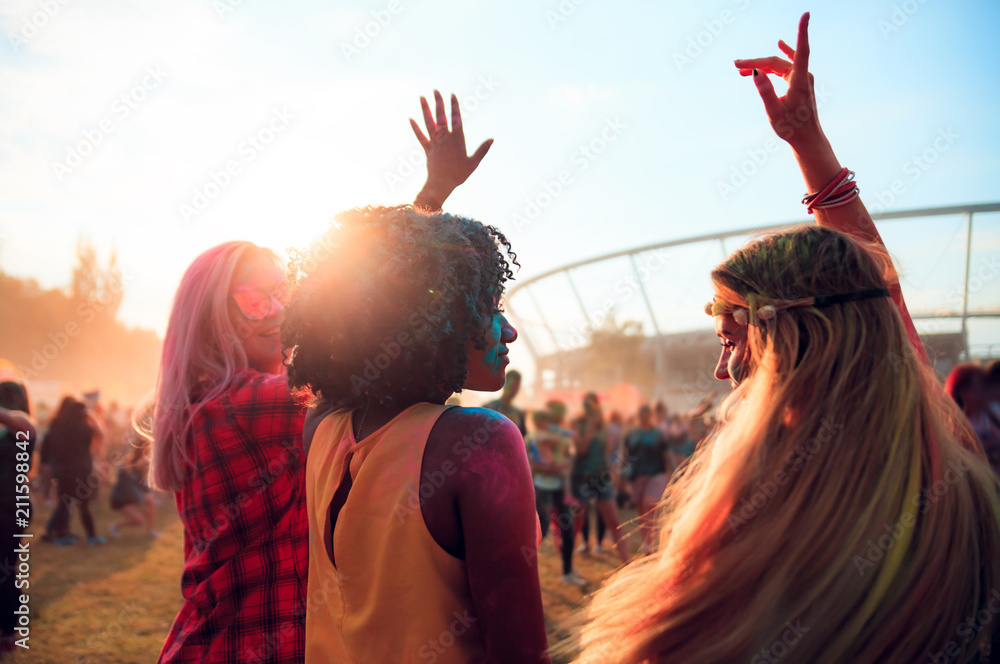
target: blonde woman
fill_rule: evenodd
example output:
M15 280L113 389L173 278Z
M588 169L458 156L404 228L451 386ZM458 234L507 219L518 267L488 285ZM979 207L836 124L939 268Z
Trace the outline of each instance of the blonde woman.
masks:
M666 490L658 553L623 569L595 596L583 634L581 662L797 662L849 664L977 661L987 651L993 625L976 619L996 607L1000 570L1000 513L996 483L966 421L940 388L910 336L914 330L902 302L894 270L856 193L846 186L841 206L816 208L818 224L767 236L737 251L711 273L716 297L710 306L725 346L716 375L732 380L736 390L723 404L719 428ZM801 22L797 50L781 45L793 63L776 58L736 62L737 66L753 74L774 127L794 148L810 190L824 194L812 200L822 205L841 187L826 187L842 171L817 124L808 61L807 14ZM772 72L789 78L789 93L779 100L765 77ZM802 107L799 126L787 132L779 130L781 120ZM828 226L850 229L850 236Z

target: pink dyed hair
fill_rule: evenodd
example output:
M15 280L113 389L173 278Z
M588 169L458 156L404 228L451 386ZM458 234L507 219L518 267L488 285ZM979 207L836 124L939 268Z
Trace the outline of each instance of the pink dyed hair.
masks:
M233 324L228 313L228 297L231 280L238 265L256 254L279 260L272 251L244 241L234 241L218 245L200 254L187 269L176 292L165 336L153 410L152 451L149 473L150 485L163 490L177 490L182 486L191 463L187 442L191 420L203 403L221 395L238 372L248 368L248 363L239 331Z

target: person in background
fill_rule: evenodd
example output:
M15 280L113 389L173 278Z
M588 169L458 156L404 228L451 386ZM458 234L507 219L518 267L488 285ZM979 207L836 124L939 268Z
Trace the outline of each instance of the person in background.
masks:
M111 508L121 513L125 518L109 523L109 535L114 538L121 538L120 529L127 526L145 526L149 537L157 539L160 535L155 528L155 505L152 493L147 484L148 466L143 447L135 446L126 460L118 466L117 478L110 495Z
M589 517L589 504L585 505L580 502L576 493L576 487L573 477L576 472L576 434L573 428L566 428L567 406L560 400L551 400L546 403L546 408L549 412L554 426L570 443L570 452L572 460L568 498L567 502L570 506L574 524L574 540L577 533ZM598 514L598 528L602 533L604 529L603 522ZM581 552L589 552L589 547L582 546L576 551ZM576 427L576 420L570 425Z
M98 487L93 469L93 459L103 450L104 432L99 422L88 410L86 403L68 396L62 401L42 444L44 449L48 448L47 456L51 463L53 476L57 485L56 492L58 503L50 518L43 539L54 541L57 546L66 546L74 544L76 540L69 532L71 506L76 505L90 545L105 544L105 537L97 535L90 507L90 500L95 497Z
M670 421L669 412L666 405L661 399L655 402L653 409L655 426L661 430L665 436L670 436Z
M582 539L580 553L589 553L589 502L595 500L597 513L604 522L598 521L596 547L600 547L605 528L610 531L623 564L629 557L626 540L620 526L615 498L613 470L610 464L605 422L596 394L588 393L584 399L584 414L574 422L574 462L571 479L574 497L580 502L581 508L578 521Z
M606 525L600 513L593 515L592 491L588 490L588 495L586 499L581 499L579 492L585 476L589 471L584 466L590 462L581 456L584 451L577 445L581 443L578 431L586 415L586 410L584 415L573 420L572 424L573 458L573 466L571 474L571 490L576 504L574 510L576 518L576 530L580 534L582 541L576 552L586 555L591 553L590 535L592 527L591 523L595 520L596 541L593 549L595 553L600 554L604 552L603 543L606 533Z
M543 539L548 535L554 507L559 535L563 574L562 582L575 585L584 585L588 582L573 569L572 560L574 545L574 519L569 477L572 464L571 451L571 438L560 429L549 410L545 409L533 412L534 430L528 434L526 441L529 457L529 464L532 470L537 508Z
M616 503L619 503L622 490L622 472L625 461L624 448L624 432L622 417L618 411L612 411L608 418L607 429L607 440L609 463L612 469L613 485L616 496Z
M968 418L993 468L1000 469L1000 427L990 413L990 395L988 385L987 373L980 365L973 363L965 363L955 366L949 374L945 384L945 390Z
M521 387L521 373L516 370L510 370L507 374L501 397L483 404L483 407L500 413L512 421L517 426L523 437L527 435L526 420L524 412L512 404Z
M984 369L985 373L985 386L987 405L987 410L995 426L1000 427L1000 359L996 359L989 362Z
M17 616L15 612L20 605L19 595L25 591L17 588L15 570L20 562L15 549L20 541L16 536L24 533L30 523L32 508L30 494L22 492L28 489L27 476L31 468L36 435L34 422L31 416L27 391L19 377L10 370L0 374L0 460L0 540L2 548L0 555L0 657L17 649Z
M567 409L565 405L562 401L556 400L551 400L546 403L545 408L549 412L553 426L561 432L565 436L572 440L573 436L572 430L564 427Z
M629 478L632 488L632 497L639 516L642 535L642 541L639 551L644 552L651 547L654 533L656 516L655 509L667 485L667 473L671 466L668 440L661 430L655 426L652 410L648 405L642 405L638 413L639 423L637 428L629 432L625 438L625 447L629 469Z
M637 421L634 415L624 418L618 411L613 411L609 419L609 433L613 428L615 433L609 437L609 443L611 447L609 458L613 473L616 505L619 511L623 509L632 502L632 487L629 479L630 469L630 464L625 445L625 433L635 428Z

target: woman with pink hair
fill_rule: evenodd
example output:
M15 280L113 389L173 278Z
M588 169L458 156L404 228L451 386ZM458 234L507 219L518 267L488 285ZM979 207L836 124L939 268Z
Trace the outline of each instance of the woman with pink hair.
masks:
M286 298L286 277L275 253L249 242L233 241L211 248L197 257L185 273L176 294L165 337L153 415L150 484L174 492L185 530L182 590L185 600L161 651L159 662L245 662L298 663L304 659L304 615L311 598L306 595L308 529L305 512L304 459L300 443L305 409L289 392L279 334ZM471 157L467 155L457 99L452 95L452 127L450 132L442 96L436 91L436 121L425 98L421 100L429 138L410 120L427 155L428 178L414 205L435 210L475 170L492 143L484 142Z

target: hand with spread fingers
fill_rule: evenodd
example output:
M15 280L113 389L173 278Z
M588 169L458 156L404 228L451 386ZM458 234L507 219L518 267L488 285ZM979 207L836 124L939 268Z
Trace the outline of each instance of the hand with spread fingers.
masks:
M813 75L808 71L809 51L808 31L809 13L805 13L800 20L797 39L797 47L793 49L783 41L778 42L779 49L787 56L788 60L775 56L751 59L738 59L733 62L742 76L752 76L762 100L770 122L778 136L792 145L805 147L826 140L819 123L813 84ZM788 84L788 90L784 96L778 98L768 74L780 75Z
M467 155L463 125L457 96L451 95L451 114L452 126L450 132L443 98L440 92L435 89L436 120L425 97L420 97L426 131L426 136L415 120L410 119L411 126L427 157L428 174L426 183L415 201L415 205L433 210L440 209L445 199L474 172L491 147L493 138L481 144L472 156Z

